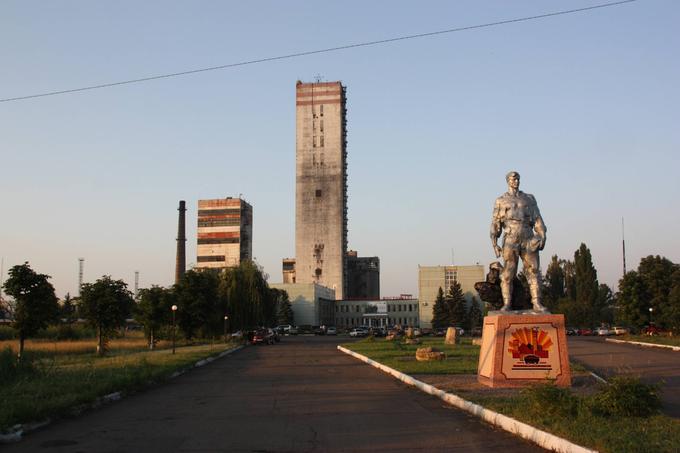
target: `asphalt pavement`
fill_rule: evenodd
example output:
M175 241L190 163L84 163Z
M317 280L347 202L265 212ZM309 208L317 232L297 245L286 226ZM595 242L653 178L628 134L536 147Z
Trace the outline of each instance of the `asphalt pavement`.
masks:
M659 384L662 391L661 395L663 404L662 411L670 416L680 418L680 352L665 349L642 347L637 345L606 342L604 338L598 337L569 337L568 344L570 357L583 364L605 379L612 376L624 374L640 377L643 382Z
M336 350L338 342L348 340L332 337L285 337L280 344L249 347L139 394L71 419L59 421L31 434L19 443L0 447L3 452L277 452L446 451L524 453L543 450L523 440L493 428L468 414L448 406L438 399L414 389L371 367Z

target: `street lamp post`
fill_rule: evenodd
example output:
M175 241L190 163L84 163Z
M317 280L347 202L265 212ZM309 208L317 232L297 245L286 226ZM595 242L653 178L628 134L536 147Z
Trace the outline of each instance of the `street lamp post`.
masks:
M227 341L227 331L228 315L225 315L224 318L224 336L225 344Z
M175 354L176 346L176 342L175 315L178 308L177 305L172 305L171 309L172 311L172 354Z
M652 319L653 307L649 307L649 318L650 328L652 324Z

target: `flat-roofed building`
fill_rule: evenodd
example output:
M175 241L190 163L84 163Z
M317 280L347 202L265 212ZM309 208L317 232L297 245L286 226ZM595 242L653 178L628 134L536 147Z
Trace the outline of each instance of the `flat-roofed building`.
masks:
M339 300L335 301L335 320L338 328L345 329L361 326L386 327L398 325L404 327L420 327L419 310L419 301L410 294L404 294L397 297L387 297L380 299L363 299Z
M351 250L347 252L346 263L347 285L345 299L365 299L369 300L376 299L380 299L380 261L378 257L359 257L356 251Z
M332 289L313 283L274 283L269 285L272 288L286 291L288 295L294 315L294 323L299 326L306 325L310 326L335 325L335 294Z
M237 267L244 260L252 260L252 206L241 198L228 197L223 199L198 200L197 241L197 268L220 268Z
M296 283L296 277L295 264L296 260L293 258L284 258L282 261L282 267L283 283Z
M461 285L462 292L469 304L473 297L479 297L474 287L475 282L485 281L484 267L481 265L476 265L456 266L453 265L449 266L419 266L419 277L420 325L425 328L432 328L431 322L433 317L433 307L440 287L446 295L455 280Z

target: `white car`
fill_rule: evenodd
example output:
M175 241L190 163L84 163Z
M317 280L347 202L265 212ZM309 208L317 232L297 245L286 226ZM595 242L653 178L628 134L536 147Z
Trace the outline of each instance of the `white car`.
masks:
M352 337L364 337L368 335L368 334L367 330L360 328L355 328L351 330L349 334Z
M612 328L613 330L614 335L625 335L629 333L629 330L627 329L628 328L615 326L615 327Z
M612 334L612 333L609 329L604 327L601 327L595 330L595 334L599 336L608 336Z
M337 335L337 331L336 327L332 326L330 326L326 328L326 335Z

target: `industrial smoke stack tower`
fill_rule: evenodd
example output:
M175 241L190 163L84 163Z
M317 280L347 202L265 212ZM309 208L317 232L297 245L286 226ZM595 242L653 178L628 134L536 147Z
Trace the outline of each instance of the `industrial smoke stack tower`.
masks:
M180 279L184 275L186 266L186 244L185 221L185 215L186 209L184 200L180 200L179 204L177 244L176 259L175 284L179 283Z

